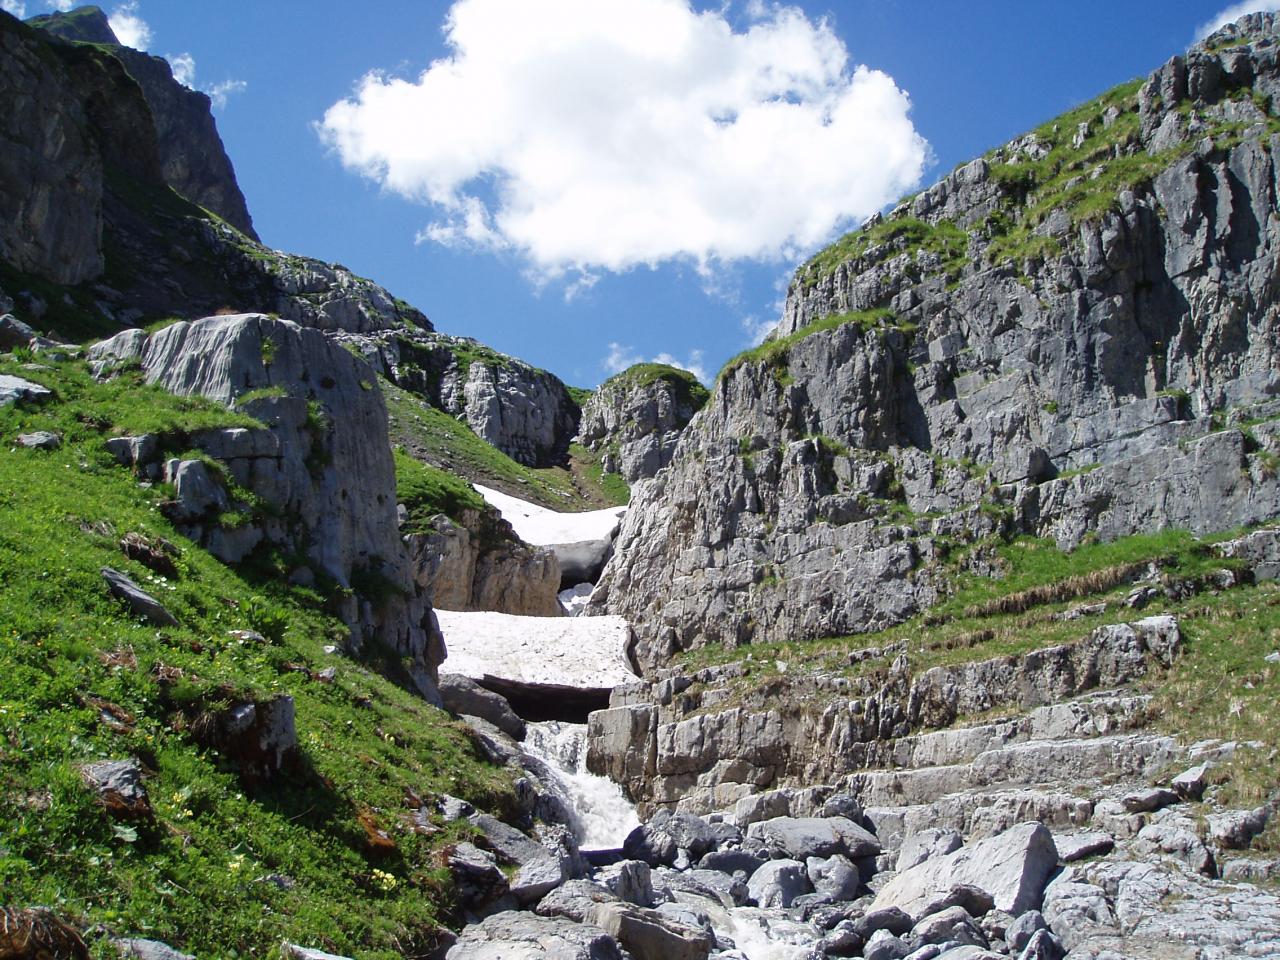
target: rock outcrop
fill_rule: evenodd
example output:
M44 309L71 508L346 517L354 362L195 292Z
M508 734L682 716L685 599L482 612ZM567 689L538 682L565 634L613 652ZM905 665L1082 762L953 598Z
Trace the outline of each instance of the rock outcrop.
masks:
M405 538L417 582L430 593L432 605L438 609L458 611L485 611L522 616L560 616L564 613L558 598L561 581L560 562L551 550L523 544L497 516L464 516L464 523L456 523L443 514L432 518L432 532L409 535Z
M154 118L164 179L177 192L218 215L250 238L258 241L247 206L213 119L210 98L177 82L168 61L121 45L110 26L107 16L99 7L91 6L77 9L74 13L53 13L32 18L30 24L67 41L109 45L142 90Z
M224 483L210 474L203 461L171 461L164 472L175 485L174 517L187 534L227 561L238 561L261 544L283 548L307 561L289 574L297 582L329 582L338 613L351 628L354 649L374 640L408 658L415 683L433 699L435 672L444 652L430 603L412 580L409 561L397 529L394 467L386 431L386 412L373 370L319 331L260 315L249 314L178 323L152 334L131 330L95 345L89 353L105 376L119 363L139 363L146 379L176 394L204 396L240 409L264 423L261 429L234 428L201 432L191 437L192 444L223 465L227 477L271 506L271 510L228 527L221 514L233 505Z
M0 125L0 257L18 269L60 283L76 284L99 276L104 268L102 245L102 205L104 174L101 156L93 146L84 105L73 80L59 61L42 55L44 46L32 32L8 14L0 11L0 86L6 106Z
M937 562L942 544L1000 533L1048 536L1069 550L1089 535L1107 539L1179 526L1202 534L1265 521L1280 512L1280 420L1276 249L1280 248L1276 188L1280 122L1270 104L1280 88L1275 15L1248 16L1137 83L1122 87L967 166L827 250L798 272L774 337L723 370L709 403L683 433L672 462L635 500L590 610L623 615L638 625L640 658L652 668L680 648L856 633L898 622L932 604L948 587Z
M681 432L710 396L706 388L689 372L662 364L638 364L606 380L583 406L579 434L582 444L600 455L603 471L620 475L629 483L651 478L670 462Z
M41 329L71 324L77 332L108 331L146 319L196 318L227 310L272 312L306 326L360 332L394 328L431 329L425 315L342 266L286 254L258 244L204 96L178 85L164 61L108 43L92 29L93 42L69 42L0 12L0 42L4 48L0 95L10 107L0 128L0 255L19 275L1 298ZM67 285L64 298L49 303L24 286L27 276ZM81 12L72 15L76 23L94 21ZM109 242L113 253L109 264L103 254ZM225 218L211 217L201 203Z
M389 380L439 409L464 420L474 433L518 462L535 468L562 464L567 459L570 442L577 431L580 410L563 383L553 374L491 349L474 340L433 333L402 330L368 337L350 338L350 342Z

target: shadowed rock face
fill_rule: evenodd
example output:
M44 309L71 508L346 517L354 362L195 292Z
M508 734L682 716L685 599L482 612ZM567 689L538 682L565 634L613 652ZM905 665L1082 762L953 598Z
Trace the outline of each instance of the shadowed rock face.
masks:
M251 400L241 408L267 425L267 430L209 430L193 438L193 443L224 464L237 481L297 522L266 521L258 536L305 554L313 571L349 589L373 577L393 587L381 601L356 594L341 603L341 615L352 628L355 646L375 639L412 660L415 680L427 695L434 695L435 666L443 659L442 641L427 596L416 586L397 525L394 466L387 437L385 407L372 369L319 331L260 315L248 314L177 323L151 335L133 329L92 347L90 357L102 362L138 361L148 381L179 395L200 395L228 404L252 391L273 388L270 395ZM214 552L221 550L222 529L213 524L188 528L195 540L207 539Z
M170 65L162 58L121 46L101 8L85 6L72 14L56 13L33 18L31 24L61 39L112 45L114 52L140 87L154 118L164 180L182 195L212 211L254 240L258 239L231 163L218 134L207 95L184 86L174 79Z
M857 633L897 623L936 601L940 591L939 542L1003 533L1048 536L1069 549L1091 534L1107 539L1174 526L1205 533L1270 519L1280 508L1280 484L1265 463L1280 450L1276 251L1280 246L1276 201L1280 128L1257 104L1280 92L1276 17L1256 14L1210 39L1089 115L1085 131L1032 134L961 168L866 229L869 240L801 269L791 289L773 350L731 366L717 381L710 402L683 433L670 467L638 490L590 611L623 615L637 624L640 658L651 668L679 648ZM1096 156L1077 153L1081 174L1026 199L1033 158L1071 153L1074 133L1097 141ZM1113 161L1148 171L1125 186L1106 179L1087 187ZM1266 420L1246 433L1229 427L1242 420ZM861 311L839 326L829 319Z

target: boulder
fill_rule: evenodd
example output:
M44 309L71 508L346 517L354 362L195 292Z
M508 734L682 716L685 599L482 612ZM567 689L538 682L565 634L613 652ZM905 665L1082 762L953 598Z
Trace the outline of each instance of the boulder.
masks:
M1184 864L1192 872L1213 876L1217 871L1213 855L1197 835L1186 825L1171 822L1167 823L1152 823L1142 828L1129 846L1130 851L1140 858L1153 859L1162 856L1170 856Z
M1042 929L1035 932L1020 953L1017 960L1063 960L1066 953L1060 940L1047 929Z
M1048 929L1048 925L1043 915L1038 911L1032 910L1025 913L1015 919L1006 930L1005 939L1011 949L1020 952L1028 945L1037 932Z
M597 904L615 902L619 899L614 893L599 883L584 879L571 879L547 893L536 905L535 912L541 916L566 918L581 923L589 923Z
M26 448L50 451L58 449L61 445L61 439L58 434L47 431L37 431L26 434L19 434L16 439L17 445Z
M1089 833L1054 835L1054 841L1059 853L1059 858L1062 863L1071 863L1089 857L1110 852L1115 846L1115 839L1110 833L1096 832Z
M988 893L993 899L995 907L1016 916L1039 905L1046 882L1058 863L1058 854L1049 831L1040 823L1024 823L997 835L976 842L947 855L930 859L895 876L880 890L874 902L876 908L897 906L909 913L916 913L957 884L970 884Z
M900 872L924 862L934 856L942 856L953 852L963 846L963 840L958 831L949 829L928 828L909 835L905 838L899 851L895 869Z
M526 730L525 723L513 710L505 698L482 687L470 678L458 674L440 673L437 686L446 709L455 714L476 716L486 720L518 741L524 739Z
M447 960L624 960L617 941L598 927L555 917L545 917L530 913L507 911L486 918L479 923L465 928L447 954Z
M989 944L986 936L967 911L957 905L926 916L915 925L906 939L914 945L953 943L963 945L971 945L987 948Z
M1269 818L1269 810L1265 807L1259 807L1248 811L1230 811L1220 814L1211 814L1207 819L1209 836L1219 846L1228 849L1244 849L1249 847L1254 837L1264 830Z
M710 851L697 863L700 868L717 871L730 875L741 872L749 876L767 861L766 857L754 854L744 849L723 849Z
M911 947L903 940L885 930L879 930L873 934L861 950L865 960L902 960L911 953Z
M749 896L762 908L791 906L796 897L812 892L812 887L804 864L796 860L786 859L776 859L763 864L748 880Z
M80 770L87 784L97 793L99 800L112 816L120 818L143 818L152 816L152 809L143 779L141 764L134 759L101 761L84 765Z
M628 857L643 861L653 866L670 865L676 862L677 855L682 852L691 860L697 860L713 847L715 836L709 824L700 818L689 814L676 813L664 809L655 814L648 822L636 828L625 840L623 848Z
M52 396L52 391L40 385L21 378L5 374L0 374L0 408L19 402L40 402Z
M196 960L195 955L186 954L176 950L163 942L146 939L118 939L111 941L121 956L127 960Z
M641 860L624 860L600 869L597 874L598 881L622 901L645 907L654 906L656 897L652 883L652 873L649 864Z
M131 579L126 575L113 569L104 567L101 572L111 595L124 602L134 615L141 617L158 626L178 626L178 620L153 597L144 591Z
M487 851L481 850L472 844L463 842L458 844L446 853L446 864L452 876L457 897L463 906L474 907L491 902L506 894L509 889L507 878L498 865L495 857Z
M806 859L806 872L816 893L828 898L832 901L850 901L856 898L861 885L861 878L858 868L845 856L837 854L827 858L811 857Z
M880 853L881 847L879 841L865 829L844 817L812 818L779 817L751 824L747 836L763 841L769 848L780 851L788 857L800 860L812 857L826 857L839 854L854 860Z
M868 940L875 932L884 930L898 937L909 933L915 923L911 916L898 907L873 908L855 921L855 929L864 940Z
M1127 811L1131 813L1139 813L1154 812L1179 801L1179 794L1172 790L1158 787L1153 787L1129 793L1122 797L1120 801Z
M700 928L679 922L657 911L620 903L602 903L596 905L591 915L591 921L615 939L636 960L705 960L714 944L714 938Z
M1197 801L1201 799L1210 782L1210 771L1214 765L1210 762L1206 762L1191 768L1176 776L1171 782L1171 788L1181 798L1192 801Z
M284 960L350 960L348 958L311 948L285 942L281 948Z

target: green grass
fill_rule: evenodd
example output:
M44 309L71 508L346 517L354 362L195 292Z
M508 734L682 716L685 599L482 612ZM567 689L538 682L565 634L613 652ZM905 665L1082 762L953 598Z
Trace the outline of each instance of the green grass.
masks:
M408 518L402 529L402 533L422 533L431 531L430 519L437 514L444 514L461 525L468 511L482 513L489 509L483 498L465 481L455 475L412 458L400 448L394 451L396 474L397 500L408 510Z
M574 403L581 408L594 396L596 391L586 388L570 386L566 385L566 389Z
M585 511L619 503L621 492L614 480L593 477L591 456L580 462L572 456L565 467L531 468L518 463L476 435L467 425L383 379L380 383L390 416L389 430L392 442L413 458L469 481L503 490L511 495L561 511Z
M695 411L700 410L710 398L710 392L691 372L670 365L658 363L638 363L611 377L601 385L601 392L610 388L633 389L642 388L658 381L662 381L671 387L678 404L688 407Z
M810 336L851 324L857 325L864 334L873 330L898 329L911 332L909 325L897 325L893 312L886 309L877 309L831 315L809 324L795 332L784 337L766 341L731 358L720 371L718 380L744 364L766 364L781 368L785 367L791 347ZM785 370L780 375L785 376Z
M951 220L943 220L933 223L904 215L888 220L882 220L849 233L811 258L797 273L797 281L807 289L831 274L843 263L861 258L874 248L889 245L895 254L906 253L918 255L921 251L937 255L943 262L943 271L956 277L967 258L968 234Z
M582 474L596 487L601 498L611 505L624 506L630 502L630 487L622 476L616 473L606 473L602 470L602 456L576 443L570 447L571 457L578 465Z
M364 960L425 954L450 912L450 893L437 851L457 830L426 835L412 829L410 805L447 791L499 813L511 811L515 795L507 774L486 764L465 728L360 662L322 652L323 645L343 642L345 627L325 611L324 596L227 568L181 537L159 513L165 490L144 488L106 453L103 440L114 433L155 432L171 438L204 426L246 424L241 415L123 382L95 385L75 362L48 372L22 373L56 388L59 397L38 408L0 410L0 437L43 428L63 433L62 448L48 453L0 445L0 780L0 881L7 906L48 905L82 928L101 925L93 956L108 957L105 935L155 937L204 958L273 956L283 938ZM303 764L275 782L252 790L240 781L234 760L196 744L191 715L240 696L293 695ZM132 756L144 761L155 822L115 823L90 797L77 772L85 761ZM99 570L106 565L124 571L163 601L182 625L164 630L138 621L106 593ZM174 544L178 577L165 579L125 557L117 543L127 532ZM361 817L389 832L396 844L386 857L370 849ZM106 707L130 720L118 733L100 719ZM332 665L339 671L333 683L317 682L306 671ZM267 641L237 640L228 631L257 628ZM264 878L276 873L291 878L286 890Z
M1129 577L1116 586L1108 574L1156 561L1162 570L1191 579L1239 563L1220 559L1208 549L1208 542L1174 529L1156 534L1130 537L1112 542L1085 545L1066 554L1050 541L1024 537L1005 543L980 543L967 550L990 550L1001 573L994 578L959 572L966 551L957 551L951 558L953 593L939 604L896 627L872 633L754 645L741 649L700 648L679 655L690 671L704 664L734 662L749 653L753 660L769 663L777 659L816 670L848 672L848 652L908 640L912 665L917 668L1015 654L1065 641L1094 625L1131 619L1134 611L1112 604L1104 614L1078 621L1054 621L1050 615L1099 596L1115 599L1126 594ZM1032 591L1073 580L1079 587L1056 599L1039 602ZM1008 613L996 611L999 601L1015 598Z

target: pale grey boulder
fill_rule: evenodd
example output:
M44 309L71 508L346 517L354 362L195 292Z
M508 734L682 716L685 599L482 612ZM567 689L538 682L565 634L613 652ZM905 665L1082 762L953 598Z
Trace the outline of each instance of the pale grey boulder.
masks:
M949 943L978 946L985 949L990 945L987 938L979 926L964 908L955 906L925 916L915 925L905 939L916 947L926 944L942 944Z
M1210 761L1195 766L1174 777L1170 785L1174 792L1180 797L1187 800L1196 801L1201 799L1210 782L1209 774L1214 765Z
M789 907L796 898L813 891L804 863L789 859L775 859L764 864L751 875L747 882L749 896L760 908Z
M319 950L285 942L281 948L284 960L350 960L348 958L332 954Z
M195 960L194 955L183 953L160 941L136 938L112 940L112 944L119 952L121 956L130 960Z
M832 901L851 901L857 897L861 884L861 875L856 865L845 856L840 854L834 854L827 858L809 857L805 860L807 874L816 894L822 895Z
M603 903L595 905L589 920L615 939L636 960L705 960L715 943L714 938L699 927L678 921L658 911L621 903Z
M600 869L597 874L597 880L623 901L643 907L651 907L655 905L656 897L652 881L652 872L649 864L639 860L624 860Z
M6 374L0 374L0 408L19 402L39 402L47 399L53 395L52 391L41 385L22 378Z
M905 838L899 851L895 869L900 872L924 862L934 856L942 856L953 852L963 846L963 839L958 831L949 829L928 828L909 835Z
M865 829L844 817L810 818L779 817L751 824L748 830L748 837L762 841L767 846L790 858L801 860L811 857L827 857L838 854L853 860L878 854L881 849L879 841Z
M516 740L523 740L526 732L525 722L517 715L504 697L486 689L466 676L440 672L437 685L445 708L456 714L476 716L486 720Z
M874 902L876 909L895 905L908 913L915 913L949 891L955 884L970 884L991 895L995 907L1014 915L1039 906L1046 882L1058 863L1058 855L1050 832L1040 823L1026 823L994 836L976 842L947 855L933 858L894 876L879 892Z
M1244 849L1249 847L1254 837L1265 830L1271 812L1265 807L1259 807L1248 811L1230 811L1220 814L1210 814L1207 819L1209 836L1218 845L1227 849Z
M907 942L883 929L875 932L862 948L862 954L865 960L902 960L911 953L911 947Z
M447 954L447 960L624 960L617 941L598 927L561 918L539 916L531 913L507 911L486 918L479 923L465 928Z
M50 451L58 449L61 445L61 439L58 434L48 431L36 431L28 434L19 434L16 438L17 445L25 448Z

